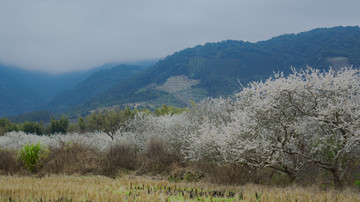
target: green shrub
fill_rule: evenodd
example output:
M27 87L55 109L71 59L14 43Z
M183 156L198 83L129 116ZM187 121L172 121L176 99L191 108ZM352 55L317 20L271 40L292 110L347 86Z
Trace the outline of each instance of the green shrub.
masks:
M37 122L31 122L25 121L22 125L22 129L25 133L29 134L33 134L42 135L43 133L43 127L41 123L40 124Z
M48 151L46 147L40 144L40 142L36 143L38 144L24 145L18 152L17 158L23 162L28 169L32 172L34 172L38 164L38 161L42 158L47 158L47 155Z
M360 181L355 181L354 186L355 184L355 186L360 188Z

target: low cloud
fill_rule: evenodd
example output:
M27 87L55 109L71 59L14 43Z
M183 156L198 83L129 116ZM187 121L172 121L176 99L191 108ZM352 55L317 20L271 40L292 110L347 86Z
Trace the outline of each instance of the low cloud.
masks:
M172 0L126 0L122 1L110 0L99 1L91 0L50 0L0 0L0 62L21 67L27 69L58 73L86 69L110 62L127 62L155 58L161 58L185 48L201 44L229 39L252 41L265 40L284 33L295 33L312 29L318 27L330 27L340 25L358 25L360 20L360 1L356 0L332 1L321 0L317 1L259 0L184 0L180 1Z

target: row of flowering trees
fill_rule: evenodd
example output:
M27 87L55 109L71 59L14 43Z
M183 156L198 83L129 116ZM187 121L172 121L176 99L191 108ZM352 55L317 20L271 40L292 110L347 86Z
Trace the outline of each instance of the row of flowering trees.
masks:
M254 82L243 88L240 92L229 98L222 98L208 99L194 105L192 109L177 113L165 107L162 114L153 114L145 110L134 113L126 110L121 114L129 118L124 119L121 115L118 121L112 118L106 119L101 117L108 115L100 113L91 115L88 125L97 126L93 130L105 133L112 142L119 141L131 145L140 153L146 150L150 142L155 139L167 143L169 150L182 153L187 160L194 161L204 160L220 163L236 163L243 164L257 168L269 168L288 175L291 180L295 180L309 166L316 167L329 173L336 187L341 187L345 176L353 165L360 164L360 70L355 68L344 68L338 71L330 70L326 72L310 68L299 71L294 70L288 77L278 73L264 82ZM10 134L3 138L11 138ZM99 133L93 133L95 137Z
M349 163L354 162L360 163L360 70L353 68L344 68L339 71L330 70L326 72L310 68L299 71L293 70L292 74L285 76L281 74L277 74L263 82L254 82L245 87L232 98L226 98L208 99L196 105L193 109L181 114L160 116L148 116L142 113L137 114L127 127L132 129L119 134L119 137L124 138L136 145L140 150L146 147L148 141L153 138L159 138L169 143L172 149L183 153L187 159L195 161L202 159L211 160L215 162L226 162L246 164L255 167L268 167L288 175L291 180L296 180L299 172L306 166L311 164L329 172L336 187L342 187L342 179L348 168Z

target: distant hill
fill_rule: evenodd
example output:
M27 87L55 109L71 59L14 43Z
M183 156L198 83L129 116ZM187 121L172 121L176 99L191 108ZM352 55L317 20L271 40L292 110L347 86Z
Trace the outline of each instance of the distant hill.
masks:
M22 81L10 74L2 68L0 68L0 117L15 114L27 112L39 109L40 105L44 103L44 99L43 99L37 94L33 91Z
M344 65L353 65L358 68L360 64L360 27L335 27L333 28L321 28L297 34L288 34L276 37L269 40L255 43L229 40L216 43L208 43L183 50L167 57L142 73L134 76L134 77L119 84L115 87L88 101L79 108L86 110L113 105L148 106L155 106L163 104L172 104L178 106L188 105L190 100L198 101L207 96L227 96L240 89L239 80L243 85L251 81L265 79L275 71L289 72L291 67L304 68L308 65L317 68L326 69L330 66L337 68Z
M10 66L0 65L0 69L2 69L9 76L21 83L25 85L39 96L46 101L52 98L52 97L66 89L71 88L84 79L91 75L91 69L88 73L87 71L81 72L74 72L55 75L41 72L24 70L19 68Z
M166 104L182 107L190 104L189 100L198 101L206 97L227 96L240 89L240 83L245 85L251 81L266 79L276 71L290 72L291 67L304 68L308 65L316 68L327 69L331 66L335 68L352 65L356 67L360 67L360 27L348 27L320 28L296 34L286 34L264 41L253 43L241 41L229 40L201 45L179 51L157 62L149 60L132 65L107 65L84 72L76 72L59 75L51 75L43 73L26 71L16 68L0 65L0 116L9 116L37 110L49 110L53 113L65 113L71 116L83 115L97 108L117 106L145 107L154 108ZM20 116L14 119L22 119L27 116Z
M122 64L114 67L110 69L105 69L95 72L86 79L78 84L72 89L70 89L61 93L56 96L47 104L48 108L55 112L62 112L67 110L74 106L81 105L90 100L95 98L100 95L107 90L111 89L115 87L125 80L141 72L143 72L146 67L141 67L133 65L126 65Z
M81 72L75 72L56 75L40 72L23 70L19 68L0 64L0 117L16 115L22 113L30 112L44 108L46 103L56 95L69 88L72 88L91 74L93 70ZM107 68L107 64L102 66L98 69Z
M82 71L59 74L52 74L34 71L29 71L16 67L4 65L0 63L0 117L6 116L17 121L29 117L35 117L43 113L27 114L31 112L51 109L54 112L63 112L73 105L78 105L89 99L85 96L93 96L100 92L105 91L122 81L122 76L116 70L108 75L101 75L119 64L109 63L86 71ZM130 67L135 67L133 74L137 73L156 63L157 59L152 60L134 61ZM132 76L131 70L124 69L124 77L128 77ZM76 86L88 78L88 81L78 86ZM103 81L97 77L102 76Z

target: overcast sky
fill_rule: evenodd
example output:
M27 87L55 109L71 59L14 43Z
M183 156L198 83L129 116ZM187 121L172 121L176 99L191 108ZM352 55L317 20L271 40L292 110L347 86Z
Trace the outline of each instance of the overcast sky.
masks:
M0 0L0 63L21 67L25 69L37 70L56 73L87 69L111 62L127 62L164 57L182 49L209 42L216 42L228 39L241 40L254 42L271 38L286 33L296 33L310 30L317 27L350 26L360 25L360 0Z

